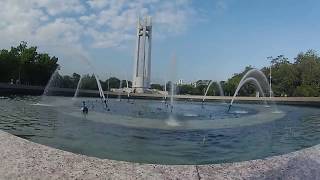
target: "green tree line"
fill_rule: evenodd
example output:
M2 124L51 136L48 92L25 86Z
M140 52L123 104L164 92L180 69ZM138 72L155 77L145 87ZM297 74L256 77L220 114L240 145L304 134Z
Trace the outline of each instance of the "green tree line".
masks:
M272 58L271 62L272 88L274 96L293 96L316 97L320 97L320 58L317 53L313 50L309 50L306 52L302 52L297 55L293 60L289 61L289 59L283 55L280 55L274 58ZM225 82L224 87L226 94L233 94L242 77L246 72L252 68L250 66L245 68L243 72L236 74ZM254 86L249 84L241 89L240 95L252 96L255 92ZM270 67L264 67L260 70L269 78L270 72Z
M27 42L22 42L16 47L12 47L9 50L3 49L0 52L0 82L9 82L14 81L14 83L28 84L33 85L45 85L48 81L53 73L58 67L58 58L54 56L52 57L45 53L37 53L37 46L27 47Z
M3 48L0 52L0 82L9 83L28 85L34 85L45 86L49 80L51 76L59 66L58 62L58 58L54 56L50 56L46 53L39 53L36 46L28 47L27 42L22 42L16 47L12 47L8 50ZM75 89L81 77L78 73L73 73L71 76L67 75L63 75L57 74L55 78L55 82L54 86L62 88L71 88ZM126 80L121 80L115 77L111 77L104 81L99 81L104 89L119 88L121 82L121 87L127 87L127 83ZM82 78L81 89L97 89L97 84L94 75L85 74ZM128 81L129 88L132 84L131 81Z
M80 89L97 90L98 88L96 80L94 75L86 74L82 76L74 72L71 76L67 75L61 76L63 75L57 74L55 78L56 84L53 85L53 87L66 88L76 89L80 79L81 79ZM121 88L119 87L126 88L127 86L127 81L125 80L121 80L115 77L111 77L105 80L100 80L100 84L101 84L103 90L108 90L108 91L113 88ZM132 86L132 82L128 80L128 87L131 88ZM120 85L121 82L121 87Z

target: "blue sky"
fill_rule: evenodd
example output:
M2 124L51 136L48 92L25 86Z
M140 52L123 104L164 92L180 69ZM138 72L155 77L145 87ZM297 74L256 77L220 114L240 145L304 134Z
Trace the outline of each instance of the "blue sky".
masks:
M102 79L109 75L131 78L135 44L135 26L138 15L142 16L147 14L153 16L154 26L152 57L152 81L159 82L169 78L167 76L170 62L174 55L177 59L177 78L189 81L200 79L227 80L233 73L240 72L247 64L259 68L268 65L267 56L276 56L282 54L292 59L300 52L310 49L320 50L319 39L320 26L317 21L320 17L320 2L313 0L208 0L179 0L175 1L167 0L87 0L65 0L1 0L0 5L0 16L2 20L0 24L0 48L6 48L15 45L22 40L26 40L32 45L37 45L40 51L45 51L58 56L64 73L70 73L74 71L80 73L91 73L86 64L80 59L84 56L88 57L95 70Z

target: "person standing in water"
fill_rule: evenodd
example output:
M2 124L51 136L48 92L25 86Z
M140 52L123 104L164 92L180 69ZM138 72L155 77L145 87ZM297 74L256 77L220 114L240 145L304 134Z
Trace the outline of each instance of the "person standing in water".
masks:
M110 111L110 108L109 110L107 102L108 101L104 100L106 110L109 111Z
M84 115L88 114L88 107L86 105L84 100L82 103L82 110L83 114L86 114Z

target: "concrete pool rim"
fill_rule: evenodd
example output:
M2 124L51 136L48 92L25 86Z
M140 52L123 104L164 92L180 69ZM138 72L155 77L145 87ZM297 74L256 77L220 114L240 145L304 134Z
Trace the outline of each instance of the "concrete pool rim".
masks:
M0 157L2 164L0 167L0 178L7 179L28 179L32 178L41 179L99 179L103 178L118 179L263 179L267 178L274 179L280 178L283 179L316 179L320 177L320 144L297 151L282 155L269 157L262 159L231 163L214 164L204 165L169 165L143 164L90 157L61 150L29 141L0 130Z

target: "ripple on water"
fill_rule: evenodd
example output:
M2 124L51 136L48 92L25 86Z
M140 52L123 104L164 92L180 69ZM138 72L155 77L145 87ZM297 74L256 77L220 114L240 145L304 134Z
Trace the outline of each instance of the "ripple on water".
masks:
M186 113L185 112L184 116L189 117L198 117L199 115L198 114Z
M30 104L30 105L35 106L39 106L52 107L54 105L49 104L35 103L34 104Z
M232 113L239 114L248 114L250 112L243 110L234 110L236 111L232 111Z
M166 121L165 121L168 126L175 127L180 126L180 124L177 120L172 117L171 117Z

